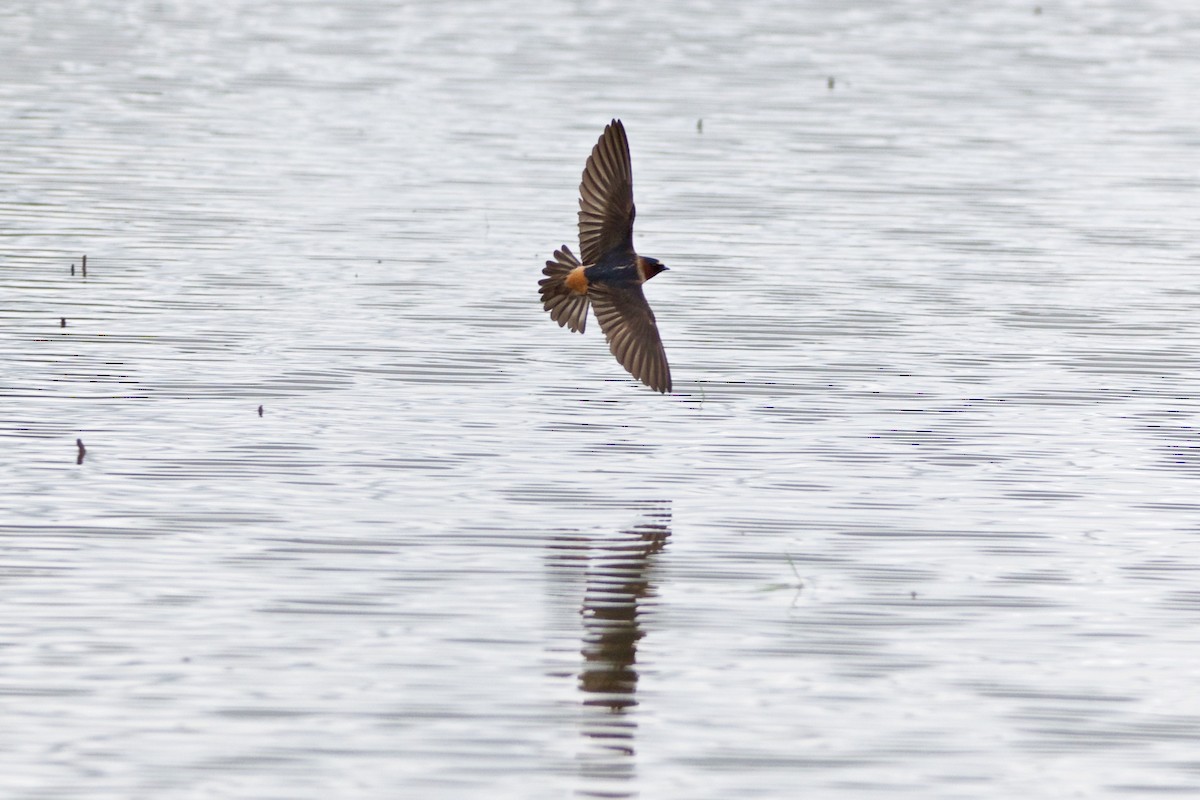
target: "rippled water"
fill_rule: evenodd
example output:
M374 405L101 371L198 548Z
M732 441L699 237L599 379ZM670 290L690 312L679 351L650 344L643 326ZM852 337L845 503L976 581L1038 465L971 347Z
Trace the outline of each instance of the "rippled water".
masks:
M1196 233L1200 146L1200 12L1179 3L642 4L119 3L8 3L0 64L0 605L0 794L17 797L946 797L1085 797L1199 793L1200 451L1200 253ZM673 268L647 287L672 364L677 392L664 398L628 381L596 332L570 337L537 304L538 271L554 246L574 242L577 179L593 142L612 116L629 127L639 210L637 247Z

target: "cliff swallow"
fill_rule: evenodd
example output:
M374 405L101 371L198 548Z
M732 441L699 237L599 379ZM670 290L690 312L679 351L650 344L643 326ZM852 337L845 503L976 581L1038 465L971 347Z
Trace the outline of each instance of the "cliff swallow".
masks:
M635 215L630 154L623 122L614 119L605 129L587 161L580 186L579 237L582 261L565 245L554 253L554 260L547 261L539 284L542 304L553 320L575 332L584 333L588 309L592 308L614 356L629 373L655 391L671 392L670 370L653 313L643 293L641 284L668 268L656 259L638 255L633 248L632 233Z

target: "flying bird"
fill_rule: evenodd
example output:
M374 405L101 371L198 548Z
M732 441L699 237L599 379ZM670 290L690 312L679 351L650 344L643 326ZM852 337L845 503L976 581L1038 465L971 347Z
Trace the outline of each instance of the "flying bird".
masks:
M580 186L579 237L582 262L565 244L553 254L555 260L547 261L539 284L542 304L553 320L575 332L584 333L589 306L593 311L614 356L631 375L657 392L671 392L670 370L653 313L643 293L642 284L668 268L656 259L636 254L632 240L635 207L633 199L631 161L627 137L622 121L614 119L605 129L587 161Z

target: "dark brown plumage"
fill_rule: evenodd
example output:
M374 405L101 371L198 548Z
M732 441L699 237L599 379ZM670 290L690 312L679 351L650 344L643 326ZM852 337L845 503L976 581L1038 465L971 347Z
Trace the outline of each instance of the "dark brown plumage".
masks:
M633 247L632 233L636 210L633 200L631 162L626 134L621 120L613 120L605 129L587 161L580 187L579 233L582 262L564 245L554 252L554 259L547 262L539 285L544 308L557 323L581 334L585 328L588 310L591 306L616 360L637 379L656 391L671 392L671 374L653 313L643 293L641 284L668 268L655 259L638 255Z

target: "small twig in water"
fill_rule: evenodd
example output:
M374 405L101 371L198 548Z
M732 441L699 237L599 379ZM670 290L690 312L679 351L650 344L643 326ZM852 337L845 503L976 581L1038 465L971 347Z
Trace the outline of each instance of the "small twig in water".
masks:
M803 580L799 574L792 559L789 554L785 552L785 557L788 562L790 567L801 586L803 585Z

